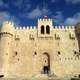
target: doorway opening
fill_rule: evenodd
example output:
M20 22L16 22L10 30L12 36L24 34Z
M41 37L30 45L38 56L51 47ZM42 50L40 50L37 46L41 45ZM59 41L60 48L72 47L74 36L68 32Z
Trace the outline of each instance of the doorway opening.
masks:
M43 69L44 74L49 74L49 70L50 72L49 67L50 66L44 66Z
M49 74L50 70L50 58L49 54L45 52L43 55L43 73L45 74Z

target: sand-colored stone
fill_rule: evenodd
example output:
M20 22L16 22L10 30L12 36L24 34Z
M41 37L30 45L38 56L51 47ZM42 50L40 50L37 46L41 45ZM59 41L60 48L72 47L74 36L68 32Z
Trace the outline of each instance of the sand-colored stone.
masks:
M4 75L5 77L26 76L24 77L30 76L34 76L40 74L41 74L45 71L43 70L44 66L48 66L50 69L50 74L53 74L60 77L68 76L72 76L76 74L80 74L80 60L79 56L76 57L77 54L80 54L79 51L79 46L76 34L75 27L73 26L54 26L52 19L38 19L38 22L36 27L22 27L14 27L13 23L7 21L3 23L0 34L0 75ZM46 26L49 25L50 30L50 34L46 34ZM41 26L44 25L44 34L41 34ZM76 51L76 55L75 53Z

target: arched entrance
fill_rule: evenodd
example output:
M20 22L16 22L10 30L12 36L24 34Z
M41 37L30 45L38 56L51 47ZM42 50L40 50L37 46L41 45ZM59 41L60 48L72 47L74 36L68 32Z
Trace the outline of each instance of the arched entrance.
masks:
M49 54L45 52L44 54L43 52L43 73L45 74L49 74L50 70L50 58Z

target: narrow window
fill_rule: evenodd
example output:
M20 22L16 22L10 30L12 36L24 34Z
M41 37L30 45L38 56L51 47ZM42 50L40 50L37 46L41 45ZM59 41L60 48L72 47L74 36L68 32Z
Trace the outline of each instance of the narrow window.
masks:
M75 54L78 52L74 51L74 55Z
M37 52L34 52L35 55L37 55Z
M46 34L50 34L50 28L47 24L46 29Z
M59 56L61 54L59 50L58 53Z
M15 56L16 55L19 53L15 52Z
M41 28L41 34L44 34L44 25L42 25Z

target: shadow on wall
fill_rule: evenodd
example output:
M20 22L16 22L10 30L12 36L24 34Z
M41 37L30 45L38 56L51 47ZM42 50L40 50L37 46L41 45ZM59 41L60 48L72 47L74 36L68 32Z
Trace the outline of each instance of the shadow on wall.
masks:
M77 23L75 27L75 31L76 37L78 41L79 51L80 53L80 22L78 23Z

